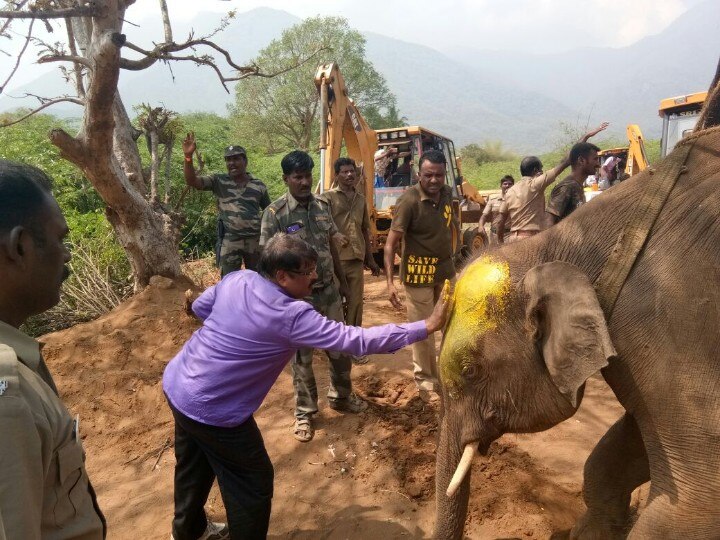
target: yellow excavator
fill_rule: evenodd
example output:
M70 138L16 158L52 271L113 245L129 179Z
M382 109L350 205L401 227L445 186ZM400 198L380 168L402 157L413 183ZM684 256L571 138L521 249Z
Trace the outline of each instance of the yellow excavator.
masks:
M645 148L643 135L638 125L634 124L629 124L626 130L628 141L628 146L603 150L599 154L601 164L605 162L607 158L611 157L618 158L618 174L624 174L626 178L646 169L649 165Z
M344 141L347 154L361 171L361 186L367 198L371 200L372 191L367 188L372 188L374 176L374 154L378 147L376 132L369 126L349 96L341 73L335 63L320 65L316 71L315 81L320 97L321 112L320 149L320 176L319 189L321 193L334 187L333 165L340 156Z
M676 144L683 138L693 131L708 93L705 91L662 99L659 108L659 115L663 120L661 143L661 157L665 156L672 151Z
M354 160L362 172L358 188L366 197L370 219L370 232L371 246L378 262L382 265L382 253L390 227L393 209L398 199L407 188L413 185L417 177L417 165L423 152L432 149L443 151L447 161L446 183L451 187L454 196L453 209L460 223L477 223L486 200L481 195L470 194L465 198L459 160L455 154L455 148L452 140L428 129L418 126L408 126L374 131L369 126L348 94L342 74L335 62L318 66L315 77L315 83L319 93L321 110L320 151L321 157L319 193L334 188L333 168L335 160L340 157L344 142L347 156ZM384 150L391 147L395 149L382 182L376 186L374 157L377 150ZM460 208L464 200L472 202L471 209ZM455 250L459 251L463 243L463 238L457 238ZM472 241L472 236L466 233L466 240Z

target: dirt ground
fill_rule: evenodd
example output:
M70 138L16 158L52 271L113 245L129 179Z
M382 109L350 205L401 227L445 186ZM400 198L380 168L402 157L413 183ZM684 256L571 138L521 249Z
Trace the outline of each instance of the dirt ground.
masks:
M434 517L434 470L437 409L421 402L413 385L410 350L403 350L393 355L376 355L368 365L353 368L355 390L372 404L362 415L344 415L328 409L322 390L315 440L303 444L292 439L293 396L290 372L286 367L256 416L276 472L269 538L318 539L422 538L431 535ZM109 522L110 539L169 538L172 506L174 454L171 415L161 392L161 376L165 366L198 325L182 311L183 292L189 285L157 277L147 289L101 319L43 337L45 356L72 414L79 413L89 472ZM583 463L600 436L621 415L621 408L601 378L590 379L581 410L572 418L547 432L531 435L507 435L492 445L489 456L477 459L473 467L472 492L466 534L471 539L516 538L563 538L583 509L581 493ZM369 325L405 319L386 302L382 280L367 275L365 323ZM215 486L207 503L210 517L223 520L222 500ZM324 355L316 354L315 372L321 389L327 387L327 362ZM196 282L205 274L196 267L192 268Z

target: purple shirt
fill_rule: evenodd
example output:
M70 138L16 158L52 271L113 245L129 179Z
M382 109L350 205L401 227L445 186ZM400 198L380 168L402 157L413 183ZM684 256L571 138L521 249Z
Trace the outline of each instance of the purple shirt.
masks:
M214 286L206 290L192 305L193 312L205 322L167 365L163 377L163 390L174 407L186 416L201 423L222 427L239 426L256 411L286 364L299 348L316 348L337 351L358 356L369 354L392 352L428 337L424 321L405 324L389 324L366 329L344 325L322 316L307 302L290 297L280 286L252 271L237 271L229 274Z

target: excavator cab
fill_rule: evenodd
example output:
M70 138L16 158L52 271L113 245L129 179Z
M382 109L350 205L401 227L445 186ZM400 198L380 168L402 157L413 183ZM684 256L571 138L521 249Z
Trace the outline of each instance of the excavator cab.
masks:
M419 161L423 153L429 150L439 150L444 154L447 162L446 173L446 183L453 191L454 209L458 216L460 212L459 205L461 198L460 186L462 179L453 141L428 129L417 126L408 126L397 128L377 130L379 152L392 147L397 150L384 173L384 175L376 179L372 197L373 207L369 209L373 224L371 232L376 239L376 248L381 250L389 230L392 218L392 211L403 192L417 182Z
M382 265L382 253L391 223L393 210L402 193L417 182L419 161L423 153L432 149L442 151L447 161L446 183L453 192L453 210L461 223L478 222L484 201L481 195L472 199L480 209L462 209L460 203L463 199L462 176L452 140L419 126L410 126L374 131L367 123L350 97L339 69L335 62L318 66L315 77L321 109L320 150L320 181L317 187L319 194L333 187L333 165L342 152L354 160L360 171L359 189L365 194L370 218L370 231L371 249ZM375 152L392 146L397 150L381 174L375 168ZM463 239L459 238L456 246L458 251Z
M707 96L707 92L699 92L663 99L660 104L659 115L663 120L661 143L661 158L671 152L678 142L689 134L693 132L702 108Z

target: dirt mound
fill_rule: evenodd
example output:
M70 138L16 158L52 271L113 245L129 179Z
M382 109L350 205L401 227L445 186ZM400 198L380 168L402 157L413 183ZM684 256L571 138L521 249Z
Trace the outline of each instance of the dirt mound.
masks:
M270 538L417 538L429 535L433 526L435 441L437 434L437 407L422 402L413 383L409 350L392 355L376 355L368 365L353 368L355 391L371 403L368 411L359 415L343 415L328 408L322 390L328 386L327 359L316 353L315 370L321 397L315 439L306 445L292 439L294 401L289 367L283 372L256 416L276 472ZM160 387L163 369L199 324L183 312L184 293L191 281L154 278L148 288L100 319L43 337L44 354L71 413L80 415L89 471L109 521L111 538L155 538L169 535L172 512L172 473L174 465L172 419ZM607 388L600 381L591 381L580 413L551 432L529 436L506 436L492 446L489 455L474 464L467 534L471 538L545 538L569 528L583 509L580 496L582 463L596 441L620 412ZM405 317L387 305L382 279L367 277L365 324L402 321ZM223 519L223 507L216 487L209 498L208 511L212 518ZM193 280L208 285L214 280L200 261L193 266Z

